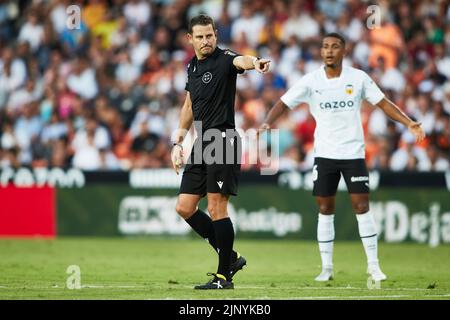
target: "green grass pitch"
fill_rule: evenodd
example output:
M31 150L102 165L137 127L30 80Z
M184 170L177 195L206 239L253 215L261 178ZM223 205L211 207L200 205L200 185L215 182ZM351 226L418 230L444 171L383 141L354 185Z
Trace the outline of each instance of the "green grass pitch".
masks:
M382 269L388 276L388 280L381 283L381 289L367 289L368 277L365 273L366 265L362 244L358 242L336 242L334 259L335 267L335 280L325 283L317 283L313 279L320 271L320 259L316 242L269 240L237 240L234 245L248 260L247 268L235 275L235 290L205 291L192 290L193 286L207 281L206 272L215 272L217 256L203 239L179 238L62 238L54 240L0 240L0 299L450 299L450 248L447 244L436 248L415 244L379 244L379 252ZM68 289L65 284L69 276L66 272L69 265L79 265L81 272L81 289Z

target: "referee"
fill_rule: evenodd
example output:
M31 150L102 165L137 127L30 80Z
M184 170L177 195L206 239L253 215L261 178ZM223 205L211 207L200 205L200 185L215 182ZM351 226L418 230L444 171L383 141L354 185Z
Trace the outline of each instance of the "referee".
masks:
M232 276L246 264L246 260L233 250L234 234L233 224L227 214L227 206L230 195L237 195L238 180L240 172L240 149L241 143L239 135L235 132L234 107L237 74L253 68L262 73L268 71L270 61L256 57L240 55L230 50L223 50L217 47L217 32L213 18L202 14L191 19L187 36L194 49L195 53L188 66L188 79L185 88L187 92L185 101L181 111L179 125L171 154L173 167L177 173L183 165L183 139L193 123L198 135L183 174L176 209L177 213L202 237L207 240L218 254L219 261L217 273L207 273L214 277L204 285L195 286L195 289L233 289ZM209 216L198 208L199 200L206 195L207 196ZM215 150L209 154L207 150Z

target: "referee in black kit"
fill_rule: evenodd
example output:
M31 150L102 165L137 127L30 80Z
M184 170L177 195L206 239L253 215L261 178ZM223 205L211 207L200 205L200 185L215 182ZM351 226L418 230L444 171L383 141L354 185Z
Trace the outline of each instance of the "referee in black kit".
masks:
M245 258L233 250L234 234L233 224L228 216L227 209L229 195L237 195L238 180L240 172L240 138L235 129L234 108L237 74L253 68L262 73L268 71L270 61L256 57L240 55L230 50L223 50L217 47L217 32L213 18L202 14L191 19L187 36L196 53L188 65L188 78L186 86L186 98L181 110L179 125L171 154L172 163L177 174L183 164L183 139L193 123L198 135L183 174L176 207L177 213L202 237L207 240L218 254L219 258L217 273L207 273L214 277L204 285L195 286L195 289L234 289L232 278L246 263ZM207 194L209 216L198 208L199 200Z

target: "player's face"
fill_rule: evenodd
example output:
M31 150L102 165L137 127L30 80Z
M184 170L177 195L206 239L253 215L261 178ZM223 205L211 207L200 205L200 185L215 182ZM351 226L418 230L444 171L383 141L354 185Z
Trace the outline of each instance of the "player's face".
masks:
M189 42L193 45L197 58L201 59L206 57L213 53L216 47L217 42L217 38L216 33L211 24L207 25L195 25L192 29L192 34L188 34L188 38Z
M345 54L345 48L341 40L337 38L333 37L325 37L322 43L321 54L324 64L328 67L332 67L341 66L343 58Z

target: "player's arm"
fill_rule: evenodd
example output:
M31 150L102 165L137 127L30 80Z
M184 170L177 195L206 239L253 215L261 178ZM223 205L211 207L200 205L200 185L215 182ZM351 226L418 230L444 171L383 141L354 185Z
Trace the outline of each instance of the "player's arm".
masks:
M239 70L250 70L254 69L261 73L265 73L269 70L270 60L257 57L249 56L250 55L246 55L242 56L238 56L233 59L233 65Z
M289 107L280 100L277 101L277 102L267 115L263 123L260 127L257 133L261 133L266 130L269 130L279 117L289 110Z
M188 90L185 101L181 109L179 124L179 127L177 131L175 136L174 143L171 154L171 158L173 167L177 174L179 173L178 170L182 167L183 163L183 148L182 143L193 122L192 102L191 100L189 91Z
M408 128L411 133L415 136L417 141L420 141L424 139L425 135L420 123L416 122L411 119L397 106L387 98L383 98L383 99L375 105L382 109L385 114L393 120L401 123Z
M308 85L308 78L304 77L300 80L292 87L282 96L280 98L269 112L266 117L263 123L258 130L258 134L259 134L266 130L269 130L279 117L283 115L287 111L294 108L300 104L306 102L307 104L310 94L310 89Z

